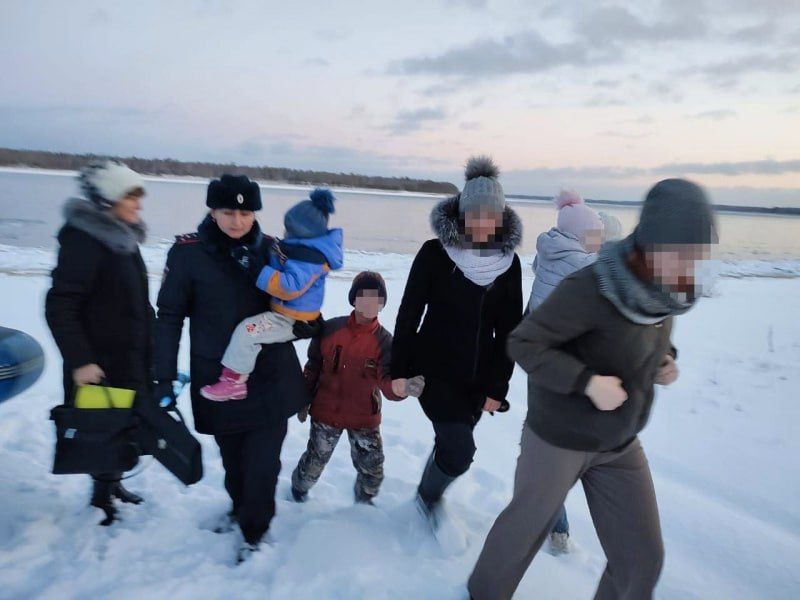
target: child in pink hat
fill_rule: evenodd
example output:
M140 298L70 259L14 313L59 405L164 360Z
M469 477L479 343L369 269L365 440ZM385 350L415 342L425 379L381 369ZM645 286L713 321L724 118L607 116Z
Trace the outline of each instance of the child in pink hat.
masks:
M602 240L604 226L599 214L585 204L583 199L573 190L563 190L553 199L558 209L557 226L541 234L537 240L537 255L533 264L535 278L528 306L527 312L535 310L565 277L593 263L596 259ZM566 511L562 508L559 518L550 533L550 552L555 555L570 552L569 527Z

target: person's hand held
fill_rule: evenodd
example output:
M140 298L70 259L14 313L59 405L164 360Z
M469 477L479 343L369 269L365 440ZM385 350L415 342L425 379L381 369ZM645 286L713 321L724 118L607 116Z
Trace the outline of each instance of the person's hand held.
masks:
M667 355L659 370L655 379L656 384L667 386L675 382L679 376L679 370L675 361L671 355Z
M590 379L585 391L586 395L590 398L595 407L602 411L611 411L616 409L624 403L628 398L627 392L623 388L621 379L615 376L608 376L594 375Z
M90 384L95 384L100 383L105 376L104 371L96 364L91 363L83 366L77 369L73 370L73 380L76 385L80 386Z
M393 379L391 384L392 388L392 392L397 396L406 397L407 395L406 391L408 384L408 380L405 378L401 378L397 379Z
M321 315L313 321L303 321L299 320L295 321L292 331L295 338L300 339L308 339L316 337L321 334L324 323L323 317Z
M406 392L404 395L410 396L418 398L423 392L425 384L425 379L423 375L419 375L414 377L407 380L406 388Z
M154 399L159 406L165 410L172 410L176 405L176 398L173 383L170 379L169 380L161 381L155 383L153 390Z
M483 407L483 411L492 413L498 411L502 407L502 403L489 397L486 397L485 403Z

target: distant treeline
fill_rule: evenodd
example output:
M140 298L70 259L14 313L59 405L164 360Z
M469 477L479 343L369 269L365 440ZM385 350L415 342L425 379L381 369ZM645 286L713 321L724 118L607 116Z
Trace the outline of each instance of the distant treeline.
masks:
M16 166L60 170L79 170L92 160L100 158L111 158L122 161L138 172L149 175L191 176L212 179L224 173L244 174L253 179L304 185L322 185L443 194L455 194L458 190L453 183L414 179L403 177L387 177L270 167L243 166L231 163L226 164L199 162L187 162L170 159L150 159L135 157L117 157L89 154L74 154L1 148L0 153L0 166Z
M748 206L726 205L715 204L714 207L717 211L728 212L753 213L780 215L800 215L800 207L768 207ZM643 203L639 201L624 201L593 199L586 199L586 204L628 207L640 207ZM547 196L517 195L506 195L507 198L512 199L543 201L552 201L553 197Z

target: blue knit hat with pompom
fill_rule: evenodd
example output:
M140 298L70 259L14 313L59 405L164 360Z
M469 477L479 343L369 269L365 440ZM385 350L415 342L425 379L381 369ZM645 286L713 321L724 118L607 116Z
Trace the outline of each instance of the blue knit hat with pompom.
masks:
M329 189L317 188L310 193L309 199L300 202L287 211L284 218L284 226L289 237L309 239L324 236L328 230L329 215L334 213L334 203L336 199Z

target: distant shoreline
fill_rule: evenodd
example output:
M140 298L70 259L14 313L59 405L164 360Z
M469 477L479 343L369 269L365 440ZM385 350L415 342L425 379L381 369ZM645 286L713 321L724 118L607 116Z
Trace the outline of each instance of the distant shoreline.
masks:
M79 170L92 161L100 159L109 159L122 161L136 171L144 175L161 176L184 176L204 178L206 181L227 172L243 174L254 180L259 180L304 186L346 187L427 194L452 194L458 191L457 187L449 182L403 177L374 176L352 173L294 169L279 167L243 165L232 163L218 163L194 161L181 161L169 158L122 157L91 154L79 154L22 149L0 148L0 167L74 171Z
M438 198L450 196L458 192L428 191L382 187L373 187L366 185L348 185L344 183L316 182L297 182L259 177L253 177L263 188L278 189L295 189L312 188L317 185L323 185L339 191L360 194L378 194L404 196ZM714 204L715 209L719 212L739 214L752 214L774 216L800 216L800 207L764 207ZM59 175L74 175L78 171L69 167L44 167L22 163L14 164L5 164L2 160L2 154L7 150L0 148L0 173L23 173ZM172 173L152 173L141 171L147 180L169 183L197 183L206 184L209 176ZM587 198L586 203L591 205L624 208L639 208L643 203L639 201L625 201ZM512 202L545 203L553 202L551 196L519 194L506 194L506 198ZM401 178L378 178L382 179L403 179ZM253 167L240 167L244 170ZM420 180L406 180L416 182ZM441 182L431 182L437 184Z
M715 209L720 212L735 213L778 215L800 216L800 207L767 207L726 205L714 204ZM642 202L634 201L623 201L596 199L586 199L586 204L601 206L612 206L626 208L636 208L641 207ZM544 196L523 195L513 194L506 194L506 198L511 200L541 202L552 202L552 197Z
M332 185L328 187L335 192L343 192L351 194L377 195L439 199L447 196L447 194L388 189L366 188ZM0 166L0 173L46 175L66 177L74 177L78 175L78 171L67 169L45 169L37 167L23 166ZM142 174L145 181L164 183L195 184L204 186L208 184L209 179L204 177L181 175L162 175ZM299 184L259 179L253 179L261 188L279 190L312 190L316 185L308 184Z

